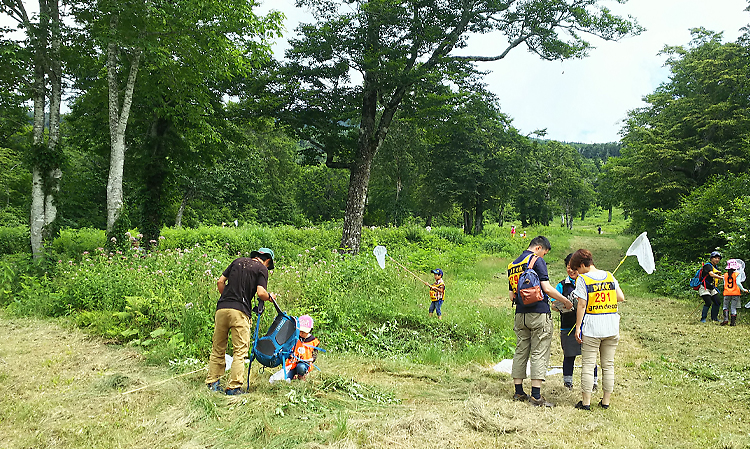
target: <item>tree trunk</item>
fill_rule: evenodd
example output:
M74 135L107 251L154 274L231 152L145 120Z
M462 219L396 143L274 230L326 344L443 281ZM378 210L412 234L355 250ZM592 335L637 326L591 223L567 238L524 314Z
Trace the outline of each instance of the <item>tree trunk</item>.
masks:
M30 213L30 240L33 258L37 259L41 257L43 253L43 240L42 235L44 224L44 190L42 177L39 165L34 165L32 169L32 193Z
M612 219L613 212L613 208L611 205L608 209L608 222L611 223Z
M107 60L108 97L110 141L111 146L110 165L107 187L107 232L111 233L115 223L119 217L123 206L123 183L124 163L126 150L125 143L125 135L141 53L141 49L136 49L132 57L121 110L119 104L118 59L119 50L114 38L118 19L115 15L110 22L111 40L108 45Z
M29 28L28 32L32 33L31 40L35 52L34 69L34 78L32 90L34 109L33 113L32 150L35 154L32 170L32 194L30 214L30 239L33 258L38 259L43 254L42 233L44 225L44 185L41 162L44 140L45 117L46 103L45 53L47 45L45 20L49 16L40 14L40 24L36 31Z
M51 92L50 100L49 129L47 147L48 153L51 157L51 164L47 167L48 171L45 180L45 194L44 225L43 238L51 238L51 228L57 216L56 200L63 171L59 167L58 147L60 132L60 117L62 86L61 46L62 34L58 1L49 1L51 21L51 42L49 54L49 76Z
M363 157L357 161L351 171L341 244L341 248L348 252L355 253L359 251L361 239L361 233L368 185L369 181L372 158Z
M468 210L464 210L463 213L463 228L464 234L471 234L473 229L473 214Z
M481 201L478 201L475 212L474 225L473 235L480 235L483 231L483 209Z
M146 162L144 169L143 190L141 194L142 201L141 210L142 220L139 227L144 235L142 247L150 250L158 241L161 225L162 212L164 201L164 191L165 181L168 175L166 167L167 148L168 144L166 137L171 127L171 122L163 118L156 118L152 124L149 134L150 155L151 159Z
M500 208L498 220L498 226L501 227L504 225L505 211L506 204L504 203L502 203Z
M183 196L180 206L179 206L175 222L175 228L182 228L182 220L185 208L186 208L188 201L192 198L193 194L193 190L187 190Z

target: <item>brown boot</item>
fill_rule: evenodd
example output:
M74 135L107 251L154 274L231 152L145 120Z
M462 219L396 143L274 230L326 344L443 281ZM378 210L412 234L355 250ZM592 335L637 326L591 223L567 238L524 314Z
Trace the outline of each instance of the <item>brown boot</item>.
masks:
M728 310L724 309L726 310L723 310L723 321L719 324L723 326L728 324L729 323Z
M735 314L736 315L731 315L731 326L736 326L736 321L737 315Z

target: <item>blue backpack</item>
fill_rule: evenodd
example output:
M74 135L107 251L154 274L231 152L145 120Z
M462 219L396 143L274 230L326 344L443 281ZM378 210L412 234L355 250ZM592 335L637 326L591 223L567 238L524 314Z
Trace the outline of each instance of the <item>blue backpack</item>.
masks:
M530 305L543 300L544 298L541 288L540 280L537 273L532 269L539 256L534 255L530 260L526 269L519 275L517 290L517 300L521 300L524 305Z
M705 278L701 279L700 274L705 264L698 269L693 277L690 281L689 285L695 290L699 290L699 289L702 284L705 288Z
M299 338L299 331L297 319L281 311L274 299L272 301L277 311L277 315L266 334L262 337L258 338L260 318L263 310L259 311L256 320L256 326L253 344L250 357L250 365L248 368L248 386L249 388L250 367L254 359L266 367L273 368L283 363L286 374L285 360L292 355L295 346Z

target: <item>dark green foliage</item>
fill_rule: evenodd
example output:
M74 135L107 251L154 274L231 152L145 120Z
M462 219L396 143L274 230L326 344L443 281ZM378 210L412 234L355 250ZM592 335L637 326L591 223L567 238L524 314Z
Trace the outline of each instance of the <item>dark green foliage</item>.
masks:
M659 225L654 227L656 231L653 236L653 241L658 254L668 255L673 259L685 261L698 261L717 248L722 249L730 242L736 242L733 255L725 254L725 258L730 257L748 257L741 251L746 246L743 228L747 229L747 213L746 204L750 195L750 175L744 174L739 176L725 177L716 177L695 190L681 201L679 207L672 210L649 215L659 219Z
M750 165L750 82L747 74L750 67L750 40L746 34L733 43L722 43L720 34L695 28L690 46L666 47L664 51L669 57L667 63L671 70L670 81L662 84L654 93L646 97L648 106L630 112L624 132L621 157L612 160L611 171L620 186L616 194L626 209L634 215L634 229L643 229L651 211L676 209L683 197L709 181L712 177L745 173ZM651 233L656 228L645 228Z
M671 297L687 299L695 298L698 294L689 285L690 280L698 269L702 266L703 261L697 260L694 262L683 262L667 257L663 257L657 261L655 271L650 275L644 277L650 291L657 294Z
M30 251L29 229L25 226L18 226L14 227L0 226L0 255L7 254L29 253Z

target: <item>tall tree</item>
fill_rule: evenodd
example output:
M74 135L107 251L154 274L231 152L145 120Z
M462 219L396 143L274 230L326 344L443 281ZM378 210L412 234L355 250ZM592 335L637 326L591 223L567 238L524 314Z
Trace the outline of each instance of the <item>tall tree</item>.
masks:
M152 239L158 231L164 195L163 189L168 173L169 160L216 147L220 133L215 127L221 126L223 95L231 89L232 80L241 75L248 75L253 68L261 65L271 54L268 40L279 33L280 14L274 12L265 17L258 16L251 10L257 3L238 0L180 0L168 3L148 1L122 1L98 0L93 8L79 10L77 15L88 35L96 45L97 61L106 68L111 153L109 179L107 187L107 229L111 232L123 207L123 173L128 142L126 132L132 106L140 108L140 137L134 139L153 157L144 165L144 205L152 204L156 209L143 210L144 223L149 229L147 238ZM208 151L198 157L212 159Z
M296 74L301 90L292 106L323 138L317 141L326 161L349 169L351 173L341 246L353 252L358 252L372 161L385 139L393 120L405 97L409 96L415 85L453 76L470 69L473 62L501 60L516 47L523 45L544 59L554 60L585 56L591 45L581 37L587 33L613 40L641 29L633 22L614 15L595 0L465 0L458 2L427 2L415 0L354 0L343 2L328 0L298 0L297 5L311 8L318 22L299 27L300 38L290 41L292 47L287 53L290 71ZM453 51L465 47L469 34L494 32L503 35L508 41L493 56L458 56ZM337 139L341 136L352 138L354 128L357 132L355 145Z
M637 220L646 220L650 210L673 209L679 204L680 199L715 175L746 172L750 166L750 77L750 34L743 35L734 43L722 43L721 33L715 33L702 29L695 29L689 46L666 47L663 52L669 56L667 63L672 73L669 81L660 85L654 93L645 97L648 106L630 112L623 134L622 156L612 163L612 172L623 187L620 197L626 210L632 211Z
M43 254L43 241L46 234L53 230L53 223L57 216L56 194L59 190L59 181L62 176L61 165L61 152L58 146L60 135L60 114L62 95L62 62L61 51L63 39L63 24L58 0L39 0L39 12L36 19L29 14L23 1L19 0L1 0L0 10L18 23L19 27L25 31L33 63L33 74L30 89L33 105L32 154L30 158L32 162L32 194L30 216L30 238L33 257L37 259Z

